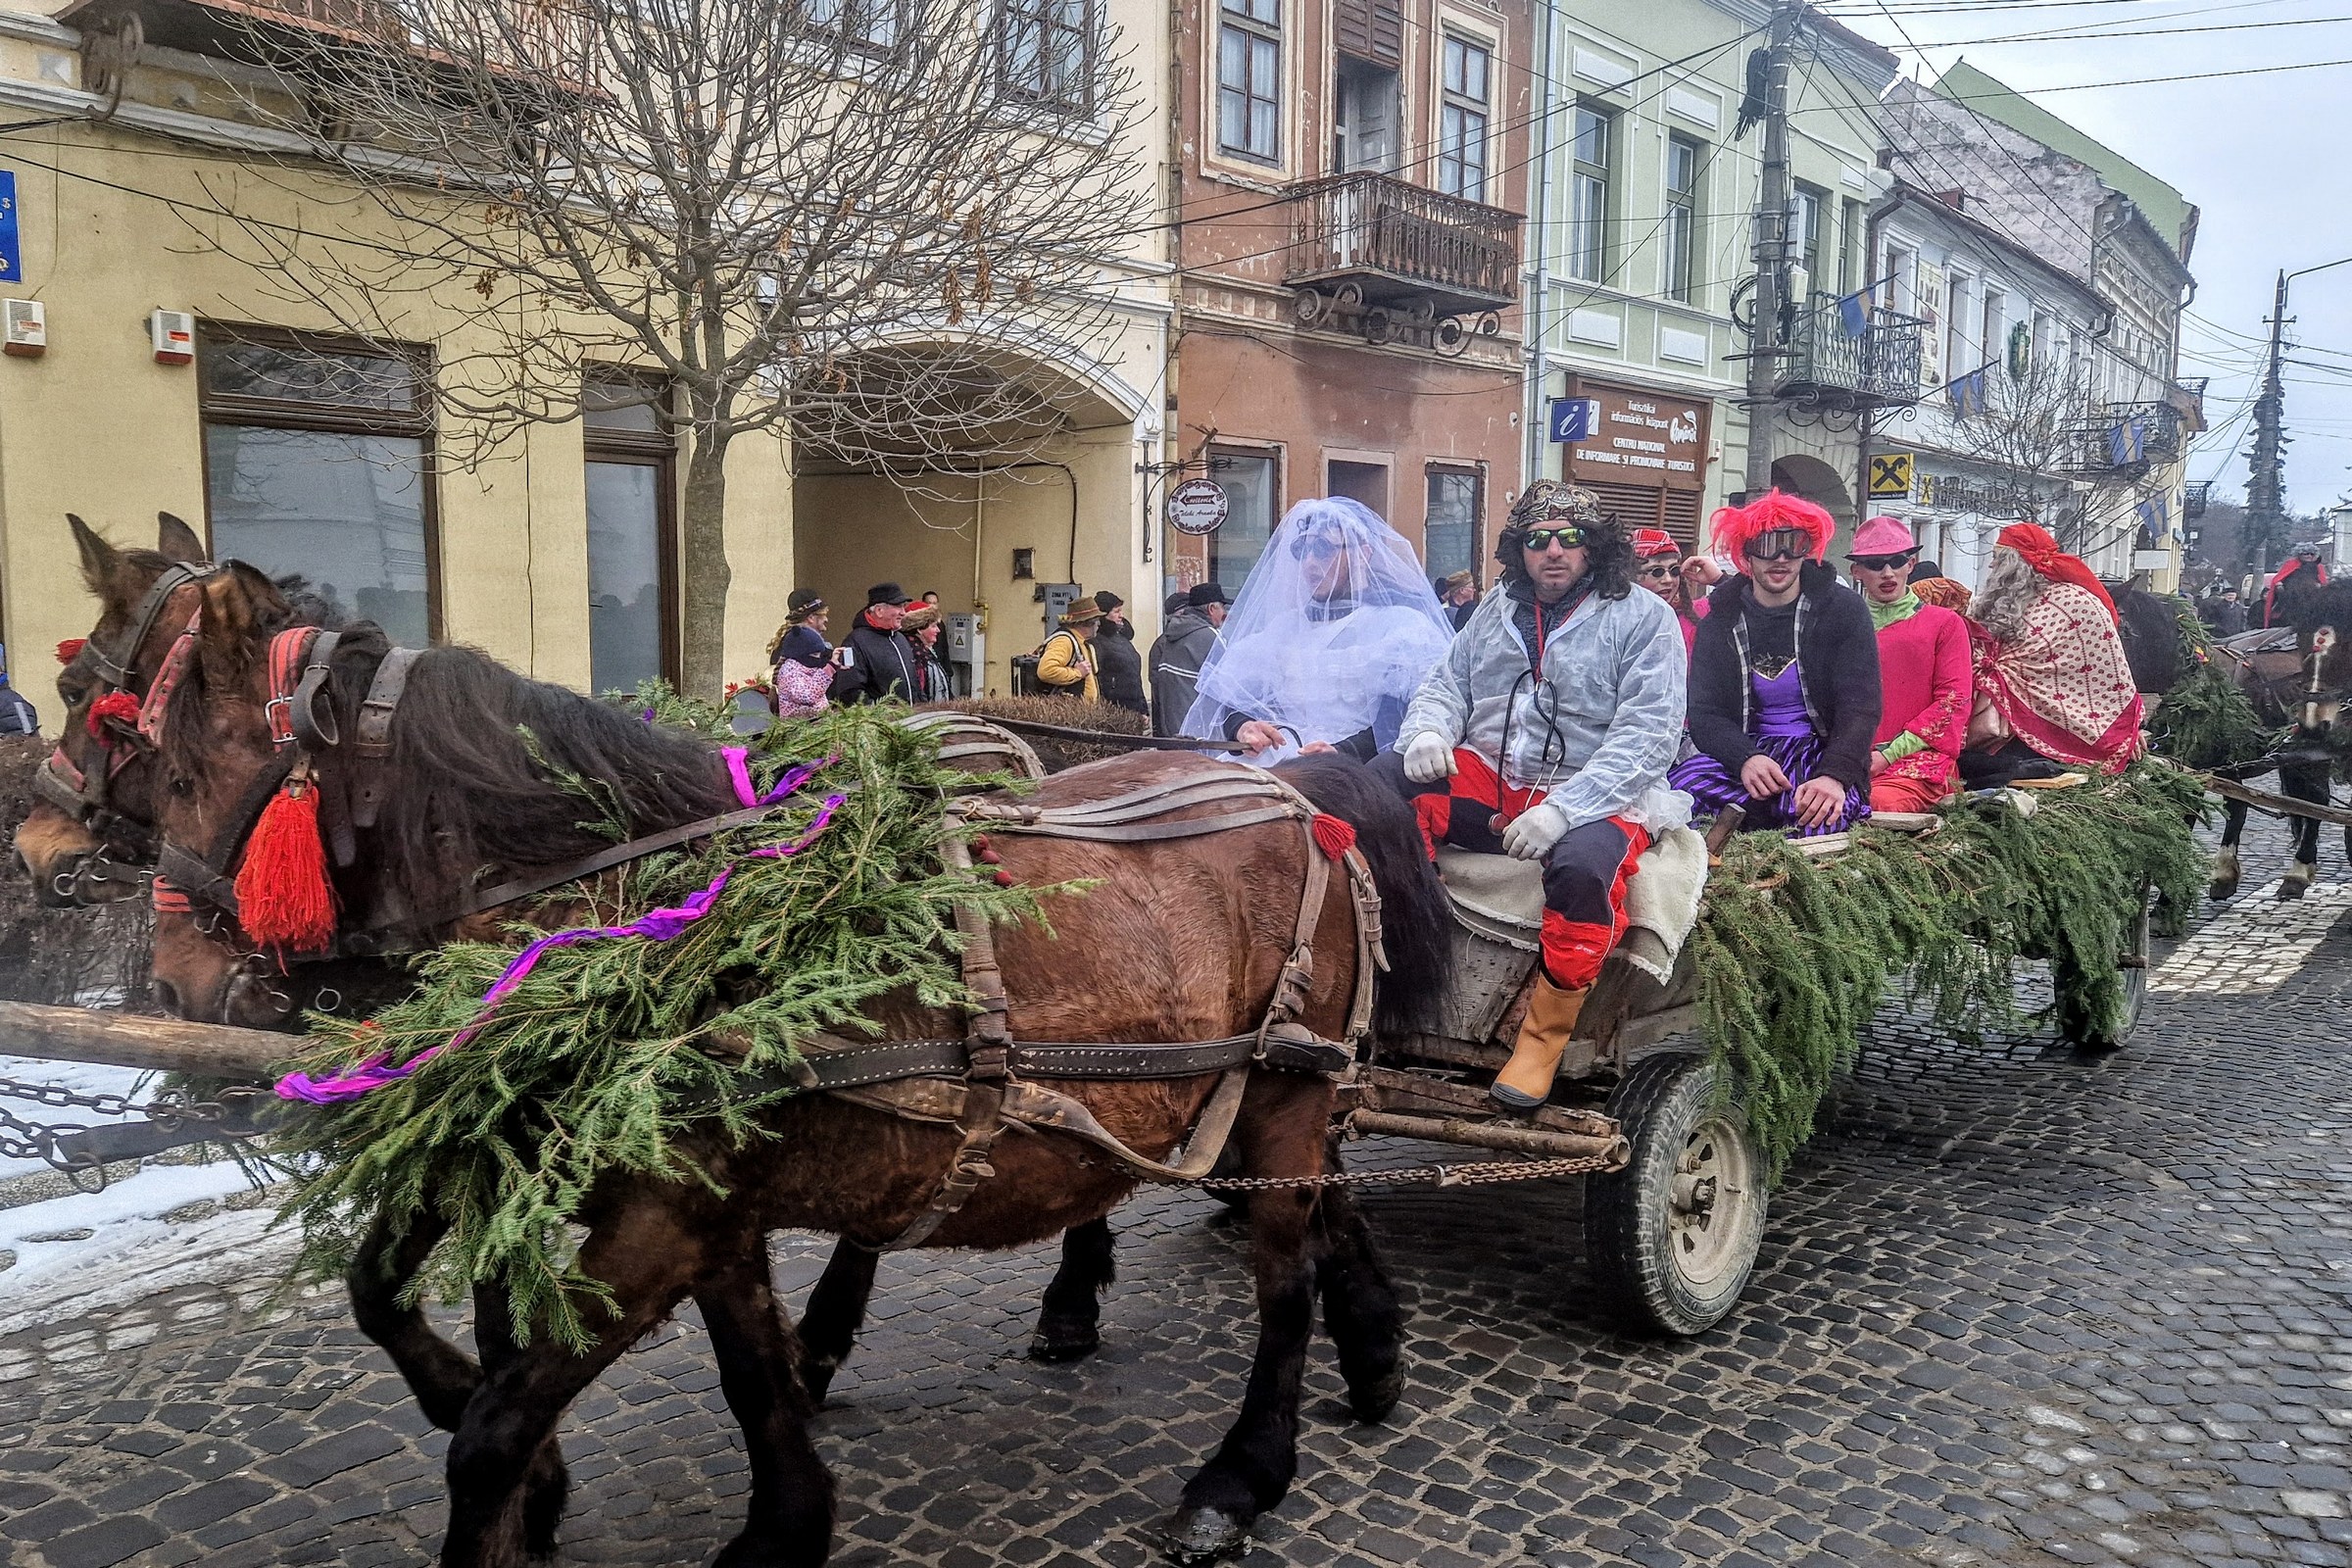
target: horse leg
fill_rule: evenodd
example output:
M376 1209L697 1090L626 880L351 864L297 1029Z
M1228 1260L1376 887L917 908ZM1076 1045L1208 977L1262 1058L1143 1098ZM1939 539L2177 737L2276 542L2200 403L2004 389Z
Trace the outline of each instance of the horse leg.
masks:
M2316 878L2320 824L2316 818L2299 816L2293 818L2293 861L2278 885L2278 898L2283 901L2303 898ZM2281 793L2290 799L2311 804L2326 804L2329 796L2326 769L2299 765L2280 769Z
M754 1228L742 1236L734 1252L698 1283L694 1293L711 1339L725 1397L743 1432L753 1480L745 1527L714 1558L714 1568L817 1568L830 1552L833 1516L833 1483L808 1435L807 1420L815 1408L798 1373L805 1356L774 1293L764 1235Z
M446 1463L450 1513L441 1555L442 1568L514 1568L529 1561L525 1513L543 1448L550 1446L558 1423L572 1399L630 1347L666 1317L687 1295L701 1258L699 1243L667 1210L649 1216L661 1226L657 1235L641 1211L623 1210L592 1234L579 1261L583 1271L607 1286L611 1304L582 1301L586 1324L595 1337L582 1353L556 1342L543 1330L529 1345L509 1345L496 1353L451 1443Z
M431 1329L421 1308L400 1298L449 1226L428 1202L412 1213L409 1228L395 1237L389 1212L379 1208L356 1251L344 1279L358 1328L390 1356L428 1420L441 1430L457 1431L468 1402L483 1379L476 1362Z
M2220 848L2215 857L2208 897L2216 901L2225 901L2234 896L2239 889L2241 874L2238 845L2248 819L2249 808L2246 803L2228 799L2225 803L2225 822Z
M1100 1297L1115 1279L1114 1234L1104 1217L1071 1227L1063 1234L1061 1261L1044 1296L1039 1322L1029 1349L1030 1357L1043 1362L1068 1362L1092 1354L1101 1345L1099 1328Z
M1244 1548L1251 1521L1283 1498L1296 1473L1298 1413L1306 1348L1311 1334L1315 1272L1310 1249L1315 1194L1310 1188L1257 1190L1250 1200L1251 1246L1260 1331L1242 1409L1211 1459L1186 1486L1164 1541L1170 1557L1182 1564L1205 1564ZM1292 1131L1286 1147L1275 1147L1284 1119L1264 1109L1254 1118L1246 1102L1241 1136L1246 1166L1253 1176L1312 1176L1323 1171L1323 1125Z
M1378 1422L1388 1415L1401 1396L1404 1380L1402 1364L1403 1309L1381 1259L1361 1207L1348 1189L1334 1186L1323 1191L1316 1214L1319 1248L1317 1279L1326 1329L1335 1344L1351 1410L1360 1421Z
M878 1262L878 1252L844 1237L836 1247L817 1284L812 1288L802 1320L800 1340L804 1352L801 1376L812 1409L822 1406L833 1378L847 1357L865 1319Z
M554 1558L558 1533L568 1500L569 1477L553 1427L534 1451L521 1486L520 1516L523 1552L533 1562ZM522 1346L514 1336L511 1299L503 1286L485 1281L474 1289L474 1327L485 1375L493 1378L522 1355Z

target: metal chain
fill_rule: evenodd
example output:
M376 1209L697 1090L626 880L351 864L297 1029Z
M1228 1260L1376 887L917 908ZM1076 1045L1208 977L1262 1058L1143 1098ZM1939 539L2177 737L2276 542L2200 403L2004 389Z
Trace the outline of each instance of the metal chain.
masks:
M1494 1160L1462 1165L1424 1165L1397 1171L1340 1172L1308 1177L1204 1178L1189 1184L1208 1191L1249 1191L1413 1184L1426 1182L1443 1187L1502 1183L1603 1171L1613 1167L1616 1161L1597 1155L1530 1160Z
M219 1101L194 1101L168 1093L141 1104L119 1093L82 1094L61 1087L0 1077L0 1100L22 1101L55 1108L84 1108L112 1117L139 1116L170 1129L190 1123L216 1123L263 1091L258 1087L231 1086L222 1090ZM60 1155L56 1146L60 1138L89 1131L81 1124L46 1124L24 1120L0 1107L0 1157L38 1159L60 1171L76 1175L102 1163L95 1154Z

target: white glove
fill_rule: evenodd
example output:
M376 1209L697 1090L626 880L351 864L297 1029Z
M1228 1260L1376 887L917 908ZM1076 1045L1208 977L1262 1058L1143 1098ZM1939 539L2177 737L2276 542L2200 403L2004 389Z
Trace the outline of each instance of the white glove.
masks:
M1535 806L1512 820L1503 831L1502 840L1505 853L1519 860L1540 860L1565 834L1568 825L1565 812L1546 802Z
M1424 731L1414 735L1403 751L1403 768L1408 779L1417 783L1434 783L1453 775L1457 770L1452 746L1436 732Z

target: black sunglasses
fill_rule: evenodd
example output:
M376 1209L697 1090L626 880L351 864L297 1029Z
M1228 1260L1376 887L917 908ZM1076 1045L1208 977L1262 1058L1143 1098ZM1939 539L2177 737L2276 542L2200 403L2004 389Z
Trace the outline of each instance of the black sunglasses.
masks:
M1919 552L1915 550L1891 555L1858 556L1850 558L1852 564L1863 569L1878 570L1887 569L1908 564L1916 559Z
M1540 552L1546 550L1556 541L1564 548L1573 549L1585 546L1589 538L1587 530L1579 526L1565 525L1528 530L1523 536L1522 546L1525 550Z
M1648 563L1640 566L1640 574L1643 577L1671 578L1677 574L1678 568L1675 564L1663 563Z
M1295 559L1302 560L1310 556L1327 559L1339 555L1346 547L1343 541L1326 537L1310 535L1294 540L1291 546L1291 552Z

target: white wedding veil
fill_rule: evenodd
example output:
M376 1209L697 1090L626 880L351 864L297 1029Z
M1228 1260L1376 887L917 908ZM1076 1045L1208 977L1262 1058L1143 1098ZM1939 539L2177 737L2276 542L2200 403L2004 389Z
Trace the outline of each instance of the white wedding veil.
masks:
M1200 738L1227 737L1249 718L1269 721L1295 737L1280 755L1310 742L1341 743L1368 729L1381 750L1393 744L1406 705L1449 645L1453 632L1411 546L1370 509L1349 498L1320 498L1299 502L1286 514L1245 580L1202 670L1183 733Z

